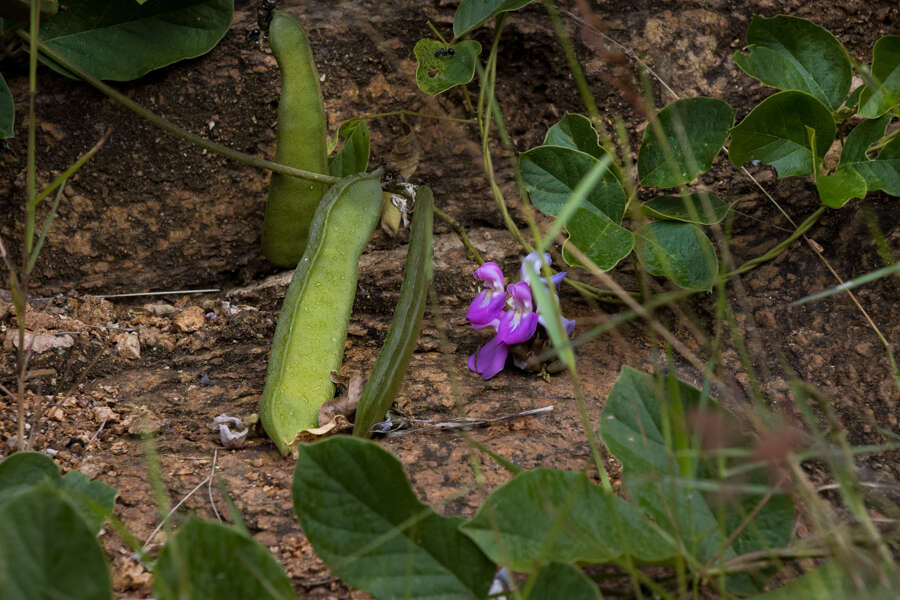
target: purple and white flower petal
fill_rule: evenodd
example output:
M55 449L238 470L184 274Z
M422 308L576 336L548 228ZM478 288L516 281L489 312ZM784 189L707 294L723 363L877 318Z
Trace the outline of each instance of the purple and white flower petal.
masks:
M486 380L491 378L499 373L505 365L509 350L508 345L499 340L499 336L493 338L483 346L474 354L469 357L468 364L470 370L479 374Z
M576 324L575 320L571 320L564 317L565 316L560 315L565 332L570 338L574 330ZM539 324L546 329L547 325L545 320L542 315L539 318Z
M497 337L506 344L515 344L524 342L531 338L535 333L538 321L538 314L533 311L533 304L530 287L526 282L518 282L507 286L508 301L507 302L511 309L502 313L497 329Z
M529 262L533 267L536 273L541 274L542 265L545 263L549 266L551 263L551 255L546 251L543 256L543 261L541 258L536 252L531 252L523 259L520 271L520 281L527 281L527 273L526 266Z
M484 287L471 304L467 312L467 318L473 325L474 329L480 329L490 326L496 326L496 322L504 308L506 300L503 272L495 262L487 262L474 271L474 277L482 281Z

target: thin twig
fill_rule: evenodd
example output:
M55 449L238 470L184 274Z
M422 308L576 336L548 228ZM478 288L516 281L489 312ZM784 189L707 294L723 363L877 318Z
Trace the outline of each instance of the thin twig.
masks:
M174 506L161 521L146 540L142 548L142 552L146 552L149 548L150 544L152 540L178 508L202 487L207 484L213 477L213 473L212 473L199 483Z
M463 227L451 216L438 208L433 207L434 214L450 226L457 235L465 248L468 256L476 261L480 265L484 264L484 260L478 251L468 238Z
M153 292L140 292L116 294L91 294L92 296L103 299L110 298L118 298L137 297L148 296L171 295L187 294L206 293L213 293L220 292L222 289L214 288L210 288L208 289L195 289Z
M217 456L217 449L214 449L214 456L213 456L211 472L208 478L208 494L211 506L214 513L218 521L223 521L218 511L213 497L212 488L212 484L216 470Z

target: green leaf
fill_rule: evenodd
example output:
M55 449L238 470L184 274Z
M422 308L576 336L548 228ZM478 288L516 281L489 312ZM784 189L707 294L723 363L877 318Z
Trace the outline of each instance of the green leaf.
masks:
M462 0L459 5L455 14L453 28L454 36L458 38L481 25L492 18L503 12L514 11L530 3L533 0Z
M563 598L570 600L600 600L601 596L594 582L589 578L577 567L571 564L563 563L551 563L540 570L527 600L555 600Z
M840 165L869 160L866 153L869 147L884 136L887 127L892 119L892 115L885 115L877 119L861 121L848 135L842 150L840 161Z
M606 153L599 144L599 136L591 121L586 117L580 114L566 113L560 121L549 128L542 145L568 147L588 154L600 160Z
M55 463L45 455L37 452L17 452L0 462L0 505L9 498L28 488L32 487L45 479L49 480L55 485L60 485L62 479Z
M582 266L579 261L566 250L568 243L572 243L587 256L603 271L608 271L614 268L620 261L631 253L635 242L634 234L611 220L603 213L591 206L577 209L574 217L568 221L567 228L570 237L563 249L563 257L570 266Z
M864 598L868 600L891 600L896 598L896 586L890 584L886 586L879 582L878 575L867 568L863 568L864 573L860 573L859 564L842 566L836 562L828 562L770 592L754 596L750 600L812 600L825 599L842 600L848 598ZM857 581L863 581L865 585L863 591L856 587ZM848 568L853 572L848 574Z
M685 196L659 196L643 204L641 208L644 213L657 218L680 221L702 225L709 225L720 222L727 214L730 207L715 195L710 193L695 193Z
M71 600L94 600L112 597L111 577L104 555L95 535L88 528L76 509L50 481L45 481L8 498L0 507L0 597L22 599L65 598Z
M735 53L732 58L744 72L768 85L783 90L803 91L815 97L832 111L836 111L847 97L851 81L851 65L847 52L838 40L827 30L804 19L782 15L771 18L754 16L747 31L749 54Z
M555 146L538 146L520 155L520 164L525 187L530 192L533 204L545 214L556 216L583 177L589 172L598 160L589 154L570 148ZM621 223L625 208L625 194L621 184L613 171L609 169L603 176L599 184L594 187L587 196L587 202L602 212L617 224Z
M833 175L819 175L815 181L820 200L824 205L834 209L842 208L851 198L864 198L867 192L866 179L851 167L842 167Z
M100 79L126 81L138 78L150 71L186 59L203 55L213 48L223 37L231 24L233 11L233 0L155 0L144 5L133 2L110 2L106 0L70 0L66 2L67 9L50 18L41 20L40 38L50 48L88 73Z
M14 101L10 91L2 74L0 74L0 138L9 138L14 136L14 126L15 110Z
M473 518L462 526L461 530L476 542L488 556L498 564L515 571L536 572L543 566L555 562L576 562L601 563L616 560L627 554L640 561L659 562L675 557L677 553L669 543L652 532L649 522L624 499L593 484L584 473L540 468L518 474L491 494Z
M708 170L721 149L734 122L735 111L724 101L713 98L698 97L678 100L664 107L657 115L662 136L661 140L652 124L645 129L638 159L638 175L640 183L645 186L672 187L690 182L699 174Z
M338 153L328 158L329 173L333 176L341 178L365 171L368 165L370 150L370 136L368 128L363 120L353 119L341 124L337 135L344 140L343 145Z
M421 39L415 45L414 52L417 62L416 80L419 88L430 95L437 95L457 85L464 85L470 82L474 76L476 61L481 51L481 45L476 41L465 41L449 46L440 41L428 39Z
M458 531L459 519L442 517L417 500L406 478L401 463L388 452L373 442L347 437L337 437L299 447L293 486L294 505L304 532L319 556L337 576L350 585L378 597L462 599L483 598L489 589L494 573L494 566L471 541Z
M65 491L75 507L84 519L92 533L98 534L107 518L114 511L117 489L101 481L92 480L79 471L69 471L61 480L61 489Z
M153 590L156 598L165 599L262 598L291 599L296 598L289 578L281 566L263 546L234 527L214 521L205 521L191 517L166 544L154 568Z
M859 114L864 117L873 118L880 116L900 104L900 36L892 35L883 37L877 41L873 49L873 60L871 72L872 79L880 85L876 90L868 86L860 93Z
M774 94L755 107L740 124L731 130L730 159L737 167L751 160L759 160L776 168L779 177L811 175L814 167L806 127L815 130L816 156L821 157L826 154L835 137L835 124L827 107L809 94L796 91L785 91Z
M637 233L638 256L650 274L667 277L684 289L710 290L718 274L718 264L714 247L702 230L694 224L666 221L656 221L645 225Z

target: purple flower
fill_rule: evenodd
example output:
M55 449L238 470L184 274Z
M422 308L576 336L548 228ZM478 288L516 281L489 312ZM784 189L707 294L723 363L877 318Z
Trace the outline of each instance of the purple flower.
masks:
M508 345L500 341L498 337L494 337L477 351L477 352L469 357L468 364L470 370L479 374L486 380L492 378L502 370L505 365L509 350Z
M533 311L533 304L531 291L528 283L521 281L507 286L508 299L506 304L512 309L501 313L499 324L497 328L497 338L502 342L508 344L522 343L534 336L538 322L538 314Z
M475 329L481 329L496 325L506 302L506 296L504 288L504 276L499 266L493 262L486 262L477 269L472 275L483 282L483 287L469 307L466 318L470 321Z

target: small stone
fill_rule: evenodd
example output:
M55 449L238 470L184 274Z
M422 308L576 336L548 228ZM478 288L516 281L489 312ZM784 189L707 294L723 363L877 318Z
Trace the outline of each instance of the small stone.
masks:
M49 350L60 348L68 348L74 345L74 341L73 337L67 334L61 335L35 334L25 332L24 341L26 349L30 346L33 353L40 354ZM7 333L5 346L18 348L19 336L18 330L10 328Z
M117 421L120 416L107 406L97 406L93 408L94 417L96 421L100 422L109 421L107 422Z
M854 346L855 351L859 354L863 356L868 357L872 356L872 346L869 342L864 342L858 344Z
M119 356L128 359L139 359L141 355L141 351L140 342L137 335L133 333L122 333L116 336L116 349Z
M202 308L198 306L190 306L179 313L174 320L174 325L177 330L184 332L193 332L198 330L205 324L205 314Z

